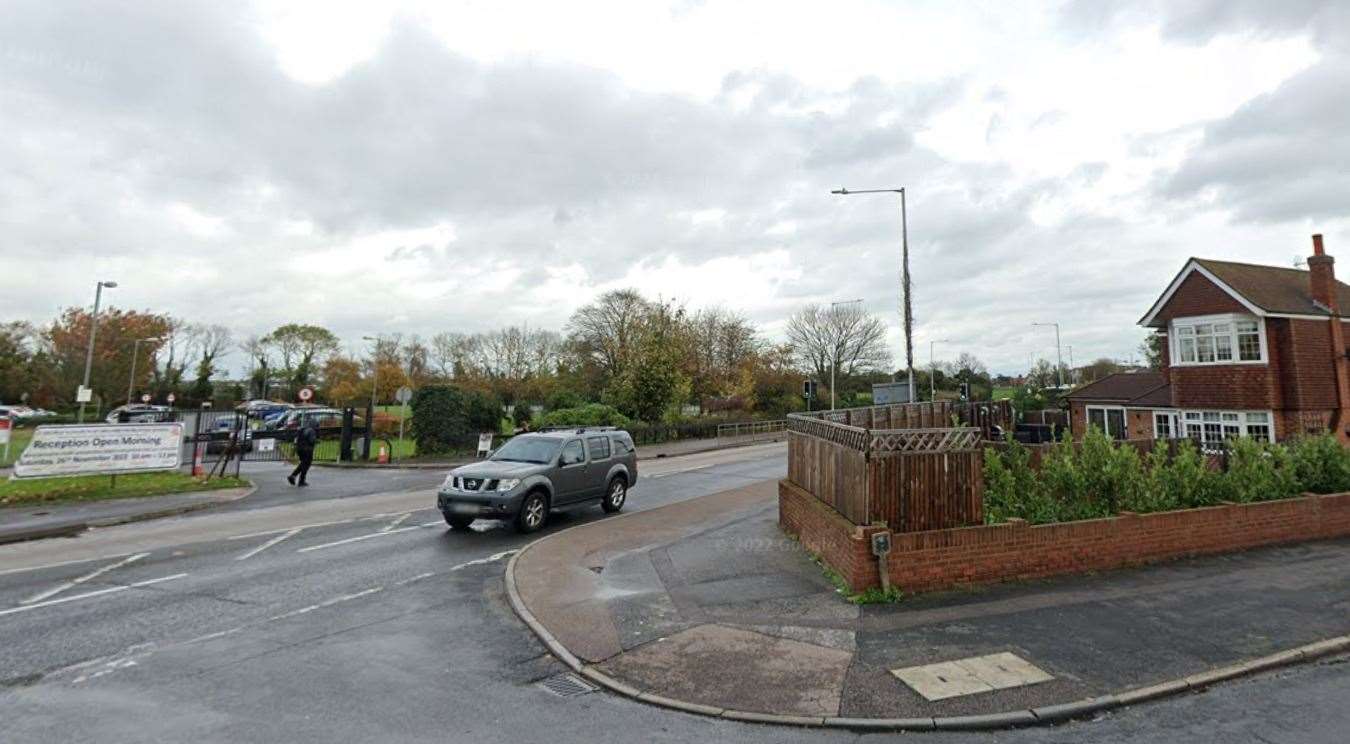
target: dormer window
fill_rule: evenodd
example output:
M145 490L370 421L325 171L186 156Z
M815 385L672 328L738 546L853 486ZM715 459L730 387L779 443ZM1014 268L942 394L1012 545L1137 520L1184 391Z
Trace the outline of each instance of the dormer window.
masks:
M1172 363L1178 366L1215 364L1262 363L1266 361L1266 345L1263 325L1258 319L1239 315L1220 315L1177 319L1171 322Z

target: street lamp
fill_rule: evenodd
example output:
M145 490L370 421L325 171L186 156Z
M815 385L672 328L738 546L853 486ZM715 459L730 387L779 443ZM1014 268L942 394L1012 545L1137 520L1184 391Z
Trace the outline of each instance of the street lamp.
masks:
M81 388L81 392L89 388L93 353L95 344L98 314L101 300L101 292L104 287L111 289L118 286L116 281L98 281L96 287L96 296L92 315L90 321L91 326L89 335L86 360ZM83 423L86 401L81 400L78 411L77 422Z
M935 343L939 342L946 343L950 343L950 339L939 339L930 341L930 401L935 401L935 381L936 371L934 351Z
M876 193L896 193L900 195L902 218L902 282L903 304L903 321L905 338L909 399L912 403L915 399L915 393L913 364L911 288L907 239L906 188L890 189L851 190L842 187L830 193L841 195Z
M129 380L127 398L128 405L132 404L132 398L134 391L134 382L137 364L138 350L139 344L143 342L162 341L163 337L148 337L150 338L135 339L133 345L133 355Z
M377 336L373 337L369 336L363 336L362 340L370 341L376 345L372 353L372 384L371 407L371 415L374 415L376 403L376 395L378 379L378 356L379 350L378 345L381 339Z
M1052 326L1055 328L1057 353L1057 373L1058 385L1061 390L1064 386L1063 372L1062 349L1060 343L1060 327L1058 322L1049 322L1045 323L1033 322L1032 327L1045 327Z
M839 355L839 341L836 337L834 341L834 347L831 351L831 378L830 382L831 398L831 411L835 410L835 373L837 365L837 358ZM832 309L838 306L864 302L861 298L854 300L833 302L829 303Z

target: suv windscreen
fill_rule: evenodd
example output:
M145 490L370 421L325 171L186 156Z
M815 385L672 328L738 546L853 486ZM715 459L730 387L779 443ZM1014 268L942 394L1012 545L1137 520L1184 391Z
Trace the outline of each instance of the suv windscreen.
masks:
M559 445L558 441L549 439L534 437L515 437L502 446L490 459L496 461L522 462L540 464L547 464L552 462L558 451Z

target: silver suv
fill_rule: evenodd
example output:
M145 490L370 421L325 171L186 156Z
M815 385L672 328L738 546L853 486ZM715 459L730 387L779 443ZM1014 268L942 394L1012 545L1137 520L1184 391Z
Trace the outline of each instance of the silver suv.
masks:
M609 427L582 427L516 435L486 460L452 470L438 492L438 506L449 526L464 530L476 519L511 519L520 533L534 532L544 525L549 512L588 506L598 502L606 513L616 513L623 507L628 489L636 484L638 476L635 447L629 433Z

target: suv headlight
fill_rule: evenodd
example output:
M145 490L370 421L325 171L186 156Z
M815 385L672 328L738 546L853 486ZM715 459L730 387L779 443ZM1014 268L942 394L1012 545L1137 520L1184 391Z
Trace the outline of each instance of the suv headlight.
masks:
M455 478L453 475L447 475L442 485L442 488L449 488L453 486L453 482Z
M514 488L520 483L520 479L502 479L497 483L496 492L507 492Z

